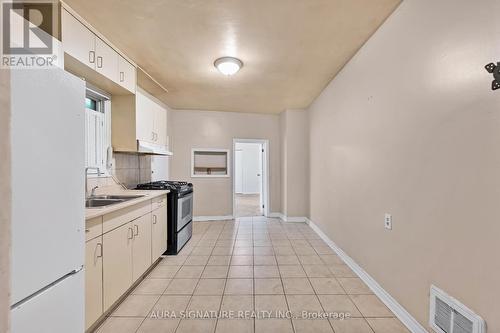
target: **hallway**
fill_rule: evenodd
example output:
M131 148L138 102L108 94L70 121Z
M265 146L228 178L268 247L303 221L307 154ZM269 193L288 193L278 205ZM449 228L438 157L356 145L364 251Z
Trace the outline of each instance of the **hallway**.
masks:
M262 216L262 210L260 206L260 194L235 194L235 217L243 217Z

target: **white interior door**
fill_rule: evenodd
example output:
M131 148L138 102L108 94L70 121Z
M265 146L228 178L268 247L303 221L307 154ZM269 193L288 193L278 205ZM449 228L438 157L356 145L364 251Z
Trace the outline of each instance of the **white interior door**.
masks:
M248 194L260 194L261 165L260 164L261 145L254 143L244 143L240 145L243 152L242 164L243 162L243 193Z
M239 194L243 193L243 161L242 156L243 158L243 154L242 150L236 150L235 153L235 192Z

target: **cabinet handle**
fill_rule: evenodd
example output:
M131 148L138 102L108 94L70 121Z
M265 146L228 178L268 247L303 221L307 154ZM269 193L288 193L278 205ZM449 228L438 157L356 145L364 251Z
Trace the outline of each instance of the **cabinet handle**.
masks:
M158 137L156 131L154 134L154 141L158 141L157 140Z
M153 224L156 224L157 222L157 216L155 215L153 215Z
M129 237L129 233L128 231L127 237L129 239L133 239L134 234L133 231L132 227L129 227L128 230L129 232L130 230L130 235Z
M95 51L89 51L89 61L90 63L94 63L95 61Z
M94 257L94 264L96 264L98 258L102 258L103 254L102 249L102 245L101 243L97 243L95 250ZM99 252L96 250L99 249Z
M154 142L154 132L150 132L152 133L152 136L151 138Z
M138 225L134 225L135 231L134 236L138 236L139 234L139 229Z
M103 252L102 243L98 243L96 249L98 246L99 250L99 255L97 255L97 258L101 258L103 256Z
M120 82L124 82L124 72L120 72Z
M103 60L102 56L97 56L97 66L98 68L102 68L103 64Z

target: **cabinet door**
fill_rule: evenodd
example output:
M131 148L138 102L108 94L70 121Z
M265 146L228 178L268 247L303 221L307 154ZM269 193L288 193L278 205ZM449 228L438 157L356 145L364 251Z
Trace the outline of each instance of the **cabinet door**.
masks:
M133 230L131 221L103 235L103 275L104 311L108 310L111 305L132 285L132 254Z
M117 83L119 82L118 67L118 54L112 48L99 38L96 37L96 48L95 46L96 54L96 71Z
M103 313L103 282L102 278L103 268L103 255L102 236L100 236L91 240L86 243L85 272L85 329L87 330Z
M157 209L152 212L152 262L156 261L167 249L167 208L168 207L164 206Z
M96 58L95 49L95 35L73 16L63 8L62 13L62 42L64 51L92 69L95 69L95 62Z
M138 140L149 142L154 142L155 135L154 134L154 126L155 114L154 103L145 95L142 92L138 91L136 93L136 135Z
M167 145L167 119L166 110L162 107L156 103L155 122L155 143L165 146Z
M119 84L134 94L136 90L136 68L125 59L119 55L118 58L119 81Z
M136 281L151 265L151 212L131 222L133 227L134 236L133 241L133 253L132 257L133 269L133 281Z

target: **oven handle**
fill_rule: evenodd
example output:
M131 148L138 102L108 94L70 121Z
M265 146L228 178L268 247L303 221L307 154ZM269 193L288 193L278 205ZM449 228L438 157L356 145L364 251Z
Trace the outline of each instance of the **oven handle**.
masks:
M189 190L191 191L185 192L183 193L178 195L179 200L180 199L193 194L193 190Z

